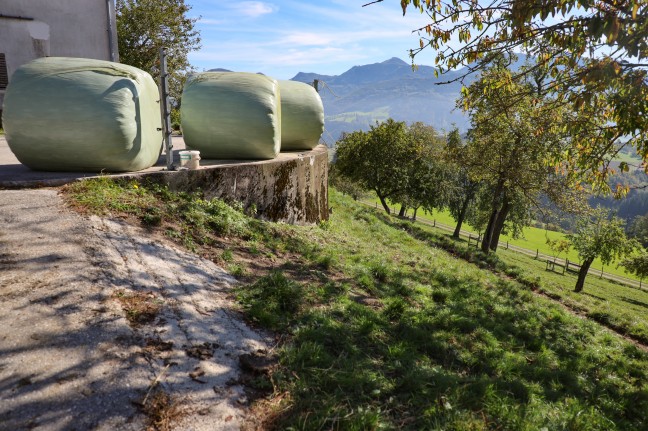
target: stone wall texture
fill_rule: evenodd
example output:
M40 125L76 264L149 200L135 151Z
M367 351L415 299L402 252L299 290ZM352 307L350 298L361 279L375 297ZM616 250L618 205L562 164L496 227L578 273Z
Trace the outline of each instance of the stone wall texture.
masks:
M146 174L148 178L164 183L173 191L193 191L201 189L208 199L216 197L229 201L239 201L248 210L255 206L257 217L265 220L285 222L292 224L312 224L327 220L329 215L328 198L328 152L326 146L320 145L311 151L282 153L277 159L255 162L220 162L216 164L208 160L202 160L200 169L175 172L159 172Z

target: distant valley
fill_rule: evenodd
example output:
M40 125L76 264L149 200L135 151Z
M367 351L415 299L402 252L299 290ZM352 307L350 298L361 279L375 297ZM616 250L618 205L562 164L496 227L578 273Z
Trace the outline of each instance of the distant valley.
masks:
M317 78L320 82L320 95L323 101L326 119L326 130L322 139L331 147L342 133L361 129L366 130L375 122L391 118L409 123L420 121L431 125L440 130L449 130L455 124L464 132L468 126L468 118L459 110L455 109L455 101L460 96L461 83L457 82L441 85L437 84L451 80L459 76L460 72L452 72L437 78L434 74L434 68L429 66L420 66L414 71L411 65L398 58L392 58L380 63L356 66L337 76L322 75L315 73L299 73L291 79L311 84Z

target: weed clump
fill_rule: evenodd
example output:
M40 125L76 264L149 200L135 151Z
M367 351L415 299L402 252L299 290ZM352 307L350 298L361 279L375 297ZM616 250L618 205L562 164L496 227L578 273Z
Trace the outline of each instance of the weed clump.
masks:
M187 409L183 407L179 401L163 390L158 388L151 394L146 403L141 406L141 410L147 416L147 426L146 431L170 431L175 429L175 425L189 413Z
M304 301L304 294L302 286L286 277L282 272L276 271L269 275L261 278L252 285L237 289L237 297L250 318L264 326L274 330L285 329L297 316Z
M131 326L138 326L150 323L154 321L161 309L163 301L155 296L152 292L127 292L123 290L119 290L113 294L113 298L117 300L126 314L126 318Z

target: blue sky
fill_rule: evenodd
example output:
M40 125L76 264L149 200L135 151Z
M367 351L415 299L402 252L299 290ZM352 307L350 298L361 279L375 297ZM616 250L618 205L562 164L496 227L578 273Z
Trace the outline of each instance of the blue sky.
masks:
M418 45L418 37L411 31L427 24L426 17L411 9L404 18L399 1L389 0L362 8L370 0L312 0L308 1L286 0L252 1L220 0L185 0L192 7L191 16L200 16L197 26L202 38L202 49L189 55L192 65L201 70L224 68L236 71L261 72L278 79L289 79L299 72L314 72L334 75L341 74L352 66L380 62L393 57L398 57L409 63L408 50ZM421 53L415 61L419 64L433 64L432 51Z

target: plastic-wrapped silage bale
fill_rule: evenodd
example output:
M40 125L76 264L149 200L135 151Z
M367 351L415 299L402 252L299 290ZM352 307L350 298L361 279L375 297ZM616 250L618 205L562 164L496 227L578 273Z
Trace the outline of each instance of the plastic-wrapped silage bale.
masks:
M200 151L202 159L271 159L277 156L280 150L281 138L281 104L278 84L276 80L263 75L241 72L204 72L195 75L188 79L183 91L181 109L181 120L184 139L187 146Z
M137 171L154 165L158 159L163 141L158 88L149 74L131 66L94 59L50 57L35 60L20 67L14 74L5 94L3 116L3 122L9 146L20 162L35 170L58 171L111 172Z
M309 150L317 146L324 129L324 111L321 99L316 90L311 86L302 82L281 80L279 82L281 95L282 129L281 150Z

